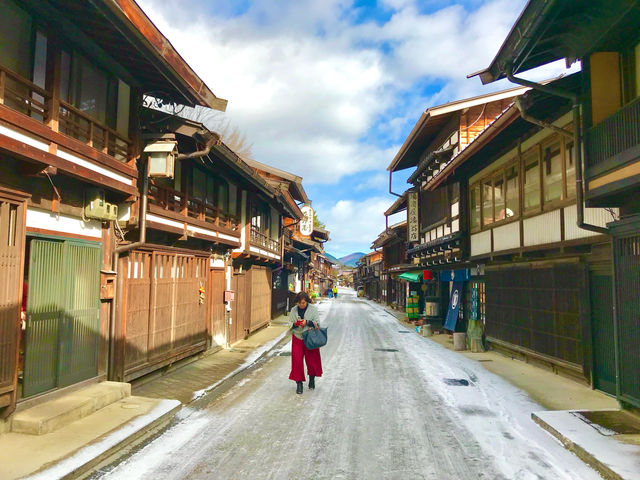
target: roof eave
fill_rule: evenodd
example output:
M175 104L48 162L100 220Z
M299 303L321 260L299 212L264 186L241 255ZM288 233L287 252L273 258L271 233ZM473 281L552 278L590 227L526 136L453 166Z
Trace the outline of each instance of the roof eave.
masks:
M126 28L130 34L134 35L145 49L149 53L158 61L164 76L190 103L199 105L221 111L225 111L227 106L227 100L217 97L197 74L191 68L138 5L134 0L91 0L96 6L101 5L105 6L111 14L117 18L120 24Z

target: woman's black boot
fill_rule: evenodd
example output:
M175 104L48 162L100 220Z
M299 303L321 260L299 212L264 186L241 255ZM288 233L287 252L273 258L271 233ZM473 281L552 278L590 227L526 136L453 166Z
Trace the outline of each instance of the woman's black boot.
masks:
M308 388L311 390L315 389L315 376L310 376L309 379L309 383Z
M302 394L303 392L303 382L301 381L299 381L295 383L297 383L297 387L296 392L298 394Z

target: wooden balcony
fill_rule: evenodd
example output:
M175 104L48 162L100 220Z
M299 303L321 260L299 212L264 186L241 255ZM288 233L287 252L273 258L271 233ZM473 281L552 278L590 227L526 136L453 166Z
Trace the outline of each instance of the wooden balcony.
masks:
M606 177L612 172L620 169L640 160L640 97L621 108L615 113L600 123L592 127L585 132L585 177L587 181L588 190L593 190L600 187L631 175L617 175L609 181Z
M0 65L0 119L4 128L0 133L0 149L24 159L55 167L71 175L132 195L137 195L136 181L137 171L132 161L132 142L69 104L59 100L55 95L12 71Z
M254 227L250 227L250 245L259 249L265 250L270 253L275 255L280 259L281 249L281 240L275 240L271 238Z
M224 213L217 207L189 197L187 193L156 185L152 183L149 186L147 219L151 227L175 233L219 242L238 247L240 243L240 221L237 217Z

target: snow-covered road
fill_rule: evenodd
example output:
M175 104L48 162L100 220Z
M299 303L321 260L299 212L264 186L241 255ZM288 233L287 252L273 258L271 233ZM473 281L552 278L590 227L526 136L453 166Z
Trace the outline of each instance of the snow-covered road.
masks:
M329 327L329 344L322 349L324 376L317 380L317 390L295 395L295 384L288 379L291 358L280 351L203 409L183 412L183 420L104 476L110 479L437 479L558 479L593 480L601 478L535 424L530 417L531 411L544 410L524 393L483 369L479 363L452 352L404 328L378 305L343 294L337 300L325 301L319 305L324 325Z

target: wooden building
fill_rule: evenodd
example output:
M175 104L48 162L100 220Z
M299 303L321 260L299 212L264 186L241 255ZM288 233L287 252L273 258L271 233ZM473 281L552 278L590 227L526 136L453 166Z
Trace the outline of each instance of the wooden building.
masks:
M444 183L441 172L448 171L451 162L472 143L479 134L487 129L502 112L512 103L514 98L527 90L524 86L429 108L423 113L388 168L390 175L397 171L414 168L408 179L413 186L404 193L388 213L392 212L400 207L407 208L407 256L415 271L405 272L405 278L415 284L410 288L420 296L420 312L428 316L431 323L445 323L448 310L454 289L463 290L469 278L468 249L468 229L466 203L467 191L464 179L450 178ZM448 328L462 331L466 328L464 317L460 323L455 317ZM428 273L428 279L424 278L423 270L436 273Z
M144 182L141 155L145 146L139 126L144 94L170 104L199 105L223 110L227 102L217 98L195 74L132 0L83 2L74 0L64 1L20 2L0 0L0 28L4 35L0 47L0 165L0 273L5 288L0 289L0 414L7 417L19 403L26 407L33 398L107 378L110 353L114 348L111 316L114 311L115 279L112 269L118 237L114 221L138 199Z
M571 118L575 144L582 146L576 150L577 207L574 219L580 232L587 230L612 236L613 271L605 269L591 276L589 288L594 295L591 300L594 321L600 331L610 333L593 339L593 380L596 387L611 391L611 382L615 383L615 392L620 404L640 407L640 358L637 354L640 344L640 298L638 292L640 269L640 166L638 116L640 109L640 75L637 67L640 60L640 13L638 0L593 1L589 2L567 1L550 4L542 0L530 0L489 67L477 74L485 84L506 77L511 81L557 97L569 99L574 105ZM520 79L516 74L561 59L569 63L580 61L583 73L578 90L549 89L542 85ZM619 208L619 216L607 218L606 229L583 209L583 203L588 207ZM601 301L606 299L606 306L613 300L615 310L604 309Z
M358 270L357 280L358 280L357 288L362 288L364 291L364 296L372 300L381 301L383 286L382 280L383 264L383 253L380 251L373 251L364 256L357 262Z
M253 160L245 160L248 164L274 188L282 197L283 201L288 204L293 213L283 218L284 257L282 263L274 272L272 290L272 318L285 314L291 308L296 292L302 291L308 269L310 255L294 245L294 238L298 236L300 222L304 217L301 206L311 203L302 184L302 177Z
M385 304L391 305L395 308L404 309L408 292L408 282L398 276L413 269L413 265L407 263L406 246L407 221L403 221L391 226L380 234L378 238L372 243L372 248L377 249L381 249L383 261L380 276L380 301Z
M145 109L142 113L143 134L151 146L144 150L156 150L168 143L178 151L171 175L155 177L149 181L145 216L131 216L140 209L136 202L130 212L121 212L125 239L140 239L140 229L145 228L145 242L120 257L118 291L121 295L115 320L115 338L119 348L114 357L114 378L129 380L209 348L223 347L243 337L245 329L251 330L251 316L234 317L233 301L225 301L225 291L233 291L229 259L232 251L242 248L242 233L247 228L242 222L242 192L272 194L265 182L212 132L199 123L155 110ZM244 291L233 292L240 298L247 296ZM228 317L232 322L228 328Z

